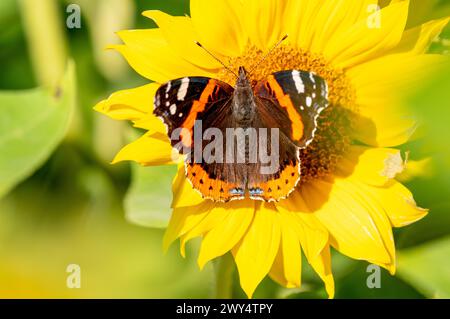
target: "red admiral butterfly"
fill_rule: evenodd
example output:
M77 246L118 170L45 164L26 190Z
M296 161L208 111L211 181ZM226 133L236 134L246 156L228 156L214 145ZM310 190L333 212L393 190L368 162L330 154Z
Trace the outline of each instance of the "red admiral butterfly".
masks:
M304 148L313 140L319 114L328 106L327 96L328 90L325 80L311 72L295 70L286 70L274 73L264 81L252 86L245 68L240 67L237 81L234 88L225 82L205 77L187 77L170 81L159 88L155 96L154 114L162 119L166 125L171 143L180 153L188 155L185 164L186 175L194 189L198 190L204 198L225 202L231 200L248 198L269 201L277 201L286 197L295 189L301 177L300 149ZM269 138L260 134L258 143L248 137L236 142L234 135L232 141L215 138L215 151L222 150L228 155L236 155L233 161L211 161L204 157L198 160L196 146L200 143L201 151L207 148L207 140L213 137L203 137L211 127L223 135L229 137L229 129L241 130L244 134L252 129L261 133L261 129L279 129L277 145L277 165L274 171L263 173L261 157L251 162L248 155L258 147L275 148L269 142ZM200 141L195 138L197 124L201 122ZM179 132L181 142L173 138L175 131ZM235 160L240 155L245 161Z

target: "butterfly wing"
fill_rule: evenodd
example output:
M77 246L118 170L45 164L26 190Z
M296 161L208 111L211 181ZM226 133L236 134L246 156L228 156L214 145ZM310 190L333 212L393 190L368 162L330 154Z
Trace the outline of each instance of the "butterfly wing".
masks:
M212 110L216 110L226 104L231 99L234 89L226 83L213 79L205 77L186 77L170 81L160 86L155 95L154 106L154 114L162 119L167 127L169 139L171 140L172 146L176 147L182 154L189 154L193 145L193 131L196 120L204 120L206 114Z
M247 187L250 198L267 201L278 201L287 197L295 188L300 180L301 174L300 169L299 148L285 134L282 130L276 127L269 128L267 124L262 119L258 113L253 124L258 130L258 160L254 163L247 164L247 172L248 180ZM257 100L257 105L264 102Z
M203 125L204 139L202 143L202 160L196 163L190 162L186 163L188 177L191 181L195 189L199 190L204 197L219 201L225 201L247 198L269 201L277 201L288 196L294 189L300 179L300 172L299 149L278 127L268 127L258 110L254 116L251 124L244 127L237 122L230 105L231 101L216 111L212 109L205 115ZM217 146L224 158L216 158L208 152L208 147L214 144ZM258 105L265 102L260 99L255 99L256 109L266 109ZM215 130L217 134L212 139L207 130Z
M255 89L255 96L264 102L258 104L261 120L270 127L279 127L283 132L287 136L300 148L305 148L313 139L315 131L317 127L317 120L320 114L328 105L328 88L325 80L311 72L292 70L287 70L274 73L268 77L266 81L260 82Z
M261 169L263 168L261 161L248 167L248 188L251 198L269 201L277 201L287 197L295 188L300 181L301 175L300 148L305 148L313 139L317 125L317 120L320 114L328 105L327 97L328 93L327 83L320 77L310 72L292 70L287 70L274 73L268 77L266 81L261 82L254 88L257 110L254 127L272 129L279 129L277 149L274 150L273 142L270 137L266 138L260 136L260 143L266 144L266 149L278 154L276 169L269 172L263 173ZM264 151L259 144L259 152Z
M299 149L305 147L312 141L320 112L327 107L327 87L325 81L311 73L293 70L275 73L255 88L257 111L251 128L256 131L258 145L247 143L232 147L228 145L227 129L242 129L233 116L231 106L233 88L226 83L207 78L185 78L168 82L159 89L155 98L155 114L161 117L168 128L169 138L178 129L186 130L186 136L182 138L182 148L177 140L171 139L173 145L190 158L186 162L186 174L195 189L199 191L203 197L219 201L226 201L245 198L248 194L250 198L268 201L276 201L286 197L294 190L300 179L300 164ZM200 129L202 136L210 129L214 129L218 132L217 136L210 136L210 140L202 138L199 161L196 161L193 132L196 120L202 120ZM267 154L276 153L276 160L265 164L259 159L255 161L249 161L249 153L256 148L260 152L263 145ZM223 155L232 152L233 161L212 159L213 153L204 152L212 143L221 150ZM235 159L244 152L246 160L242 164ZM275 150L272 137L276 130L277 134ZM260 135L260 129L267 130L264 136Z
M185 169L187 178L195 189L205 198L223 202L243 198L245 179L244 173L245 165L232 162L228 163L222 158L211 159L213 154L204 150L212 147L221 154L216 155L225 155L226 149L225 137L227 128L233 128L237 126L232 115L230 106L234 89L226 83L213 79L202 77L190 77L171 81L161 86L156 93L154 114L160 117L167 126L169 137L173 146L186 155ZM194 143L194 124L197 132L201 134L202 138L198 148ZM214 133L213 128L217 134L210 134L208 139L208 131ZM182 137L178 138L181 132Z
M203 125L204 138L202 142L201 152L202 160L198 162L196 154L190 154L191 161L186 161L186 174L193 187L201 193L203 197L216 201L225 202L232 200L241 199L245 198L245 189L247 182L247 164L237 161L238 153L242 154L245 150L245 145L240 145L236 141L235 136L231 137L226 134L239 127L230 112L229 113L231 101L222 106L220 111L216 112L212 110L205 118ZM234 139L234 143L230 143L231 139ZM194 148L193 153L197 153Z

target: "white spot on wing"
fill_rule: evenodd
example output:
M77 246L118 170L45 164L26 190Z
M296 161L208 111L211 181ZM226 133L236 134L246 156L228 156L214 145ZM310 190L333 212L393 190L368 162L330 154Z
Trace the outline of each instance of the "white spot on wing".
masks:
M168 82L167 84L165 98L168 99L169 99L169 92L171 88L171 84L172 86L171 82Z
M178 92L177 97L179 101L184 101L184 100L186 96L189 84L189 78L186 77L181 80L181 85Z
M172 104L170 107L170 114L173 115L176 113L177 108L175 104Z
M300 93L304 93L305 89L302 79L301 79L299 71L294 70L292 73L293 79L295 83L296 88L299 94Z
M311 107L312 103L312 98L309 96L307 96L306 99L306 105L309 107Z

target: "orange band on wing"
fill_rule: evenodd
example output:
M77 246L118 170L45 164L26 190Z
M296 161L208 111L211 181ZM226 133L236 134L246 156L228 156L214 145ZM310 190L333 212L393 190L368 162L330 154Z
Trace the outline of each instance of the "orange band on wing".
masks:
M292 136L293 140L299 141L303 137L304 127L301 116L295 108L289 95L284 94L282 89L273 75L269 75L267 82L275 94L276 97L281 106L286 109L289 118L292 123Z
M216 88L217 84L216 80L210 79L208 83L202 93L199 100L194 101L191 109L187 117L181 126L183 128L189 130L191 137L193 136L192 130L194 126L198 113L204 112L207 102L208 104L209 99L213 94L215 88ZM183 144L188 147L192 146L192 138L185 137L182 130L180 134Z
M191 181L193 187L201 193L202 197L214 200L215 201L220 201L224 202L229 200L236 196L231 194L230 190L237 187L237 184L210 178L208 174L200 164L187 164L186 169L186 174L187 178Z
M264 192L260 195L253 195L253 198L261 198L267 201L272 200L278 201L283 198L286 198L298 184L300 177L298 162L296 163L287 165L283 170L279 172L278 178L272 179L267 181L263 183L252 183L248 185L249 189L258 188Z

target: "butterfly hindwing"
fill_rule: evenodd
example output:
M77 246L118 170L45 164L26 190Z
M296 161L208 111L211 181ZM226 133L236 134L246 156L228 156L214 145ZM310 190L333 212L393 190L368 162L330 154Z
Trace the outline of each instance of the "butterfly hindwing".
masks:
M267 78L267 80L260 83L256 86L255 91L256 97L261 99L263 103L259 103L259 111L263 120L270 126L275 127L279 127L299 148L304 148L312 141L317 125L317 120L320 114L328 105L328 88L325 80L311 72L292 70L287 70L274 73ZM290 126L285 124L290 122Z
M258 131L266 130L267 134L259 134L258 139L259 147L258 151L263 153L263 157L260 152L257 163L247 165L247 172L248 180L247 187L250 198L268 201L278 201L287 197L295 188L300 180L300 169L299 148L278 128L269 128L258 115L255 120L254 126L258 128ZM266 163L261 160L264 158L268 159ZM272 139L274 133L276 138ZM264 143L267 147L262 147Z

